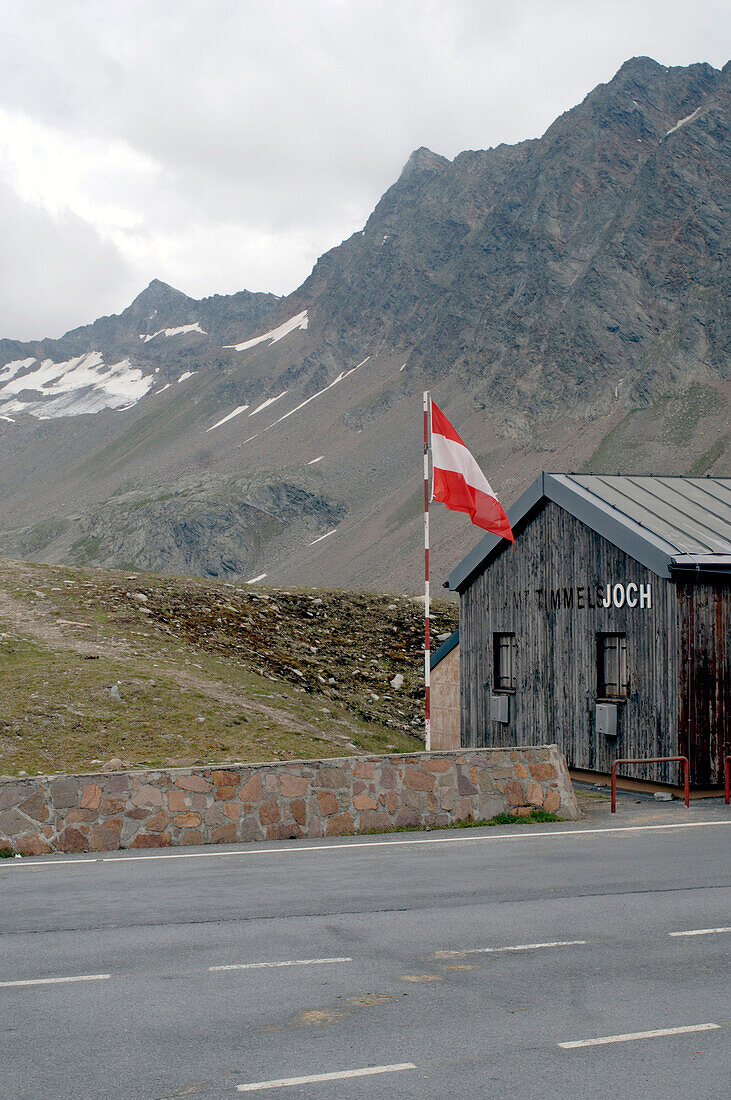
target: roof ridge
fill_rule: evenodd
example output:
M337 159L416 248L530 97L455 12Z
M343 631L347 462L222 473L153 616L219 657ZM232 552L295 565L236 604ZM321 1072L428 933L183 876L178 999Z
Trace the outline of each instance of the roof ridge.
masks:
M726 492L731 493L731 478L694 478L684 475L626 475L552 473L544 472L537 477L508 511L510 522L517 536L549 500L660 577L669 578L676 558L701 557L708 559L707 570L714 564L725 573L731 561L731 526L726 518ZM449 585L452 590L460 590L509 544L497 536L487 534L450 574ZM721 488L720 497L706 488L709 482ZM687 493L691 486L700 497L702 491L708 503Z

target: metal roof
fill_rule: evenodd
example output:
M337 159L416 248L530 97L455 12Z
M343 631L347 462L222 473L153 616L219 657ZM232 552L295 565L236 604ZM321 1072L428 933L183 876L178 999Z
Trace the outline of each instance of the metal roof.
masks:
M430 655L430 669L433 670L459 643L459 628L457 627L453 633Z
M559 474L543 473L508 512L512 528L517 534L550 499L661 577L721 574L731 573L731 478L701 478L654 476ZM449 576L450 589L461 589L499 553L509 544L495 535L487 535Z

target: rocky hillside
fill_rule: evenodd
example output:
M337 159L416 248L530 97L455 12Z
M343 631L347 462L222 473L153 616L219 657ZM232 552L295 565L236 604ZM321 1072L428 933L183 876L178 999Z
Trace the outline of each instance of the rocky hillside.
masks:
M61 341L0 342L0 552L12 557L185 572L272 582L419 589L421 573L421 390L429 387L480 461L508 506L541 469L609 472L728 473L729 334L726 285L729 65L721 72L705 64L673 69L637 57L534 140L445 158L424 148L414 152L361 231L321 258L304 284L286 299L244 293L195 301L156 280L122 314L69 333ZM436 509L434 515L434 575L443 577L477 538L464 519Z
M405 595L260 588L149 574L73 569L0 560L0 663L4 704L0 719L0 774L88 770L115 757L126 766L321 757L371 751L418 751L423 745L423 605ZM457 608L443 601L434 608L434 647L456 627Z
M317 303L322 325L333 331L346 323L349 331L400 347L434 380L456 375L474 398L508 406L527 421L552 419L558 409L611 410L619 386L629 407L643 407L699 374L728 377L728 329L724 330L723 281L730 194L722 182L731 158L727 125L730 69L720 73L706 64L670 70L644 57L626 63L609 85L600 85L575 109L558 118L540 140L459 155L452 163L423 148L412 154L399 180L384 196L362 232L321 259L294 301Z

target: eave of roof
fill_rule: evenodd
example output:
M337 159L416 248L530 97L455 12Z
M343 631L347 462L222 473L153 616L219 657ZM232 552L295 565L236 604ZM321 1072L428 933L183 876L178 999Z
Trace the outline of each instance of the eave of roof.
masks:
M448 654L454 650L459 643L459 627L430 656L430 669L433 670Z
M682 573L684 579L704 577L710 579L726 578L729 560L728 555L696 555L678 554L677 548L652 531L587 490L568 475L543 473L531 485L521 497L507 512L513 532L517 535L548 501L552 501L660 577L667 579ZM510 547L510 542L498 536L487 534L450 574L448 584L451 590L461 591L496 557Z

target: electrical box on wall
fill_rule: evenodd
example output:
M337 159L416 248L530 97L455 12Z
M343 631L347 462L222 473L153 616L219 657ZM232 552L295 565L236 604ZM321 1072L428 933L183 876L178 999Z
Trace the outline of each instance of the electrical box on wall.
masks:
M610 738L615 738L617 735L617 704L596 704L596 724L597 734Z
M506 694L491 694L490 715L492 720L507 724L509 721L509 705L510 697Z

